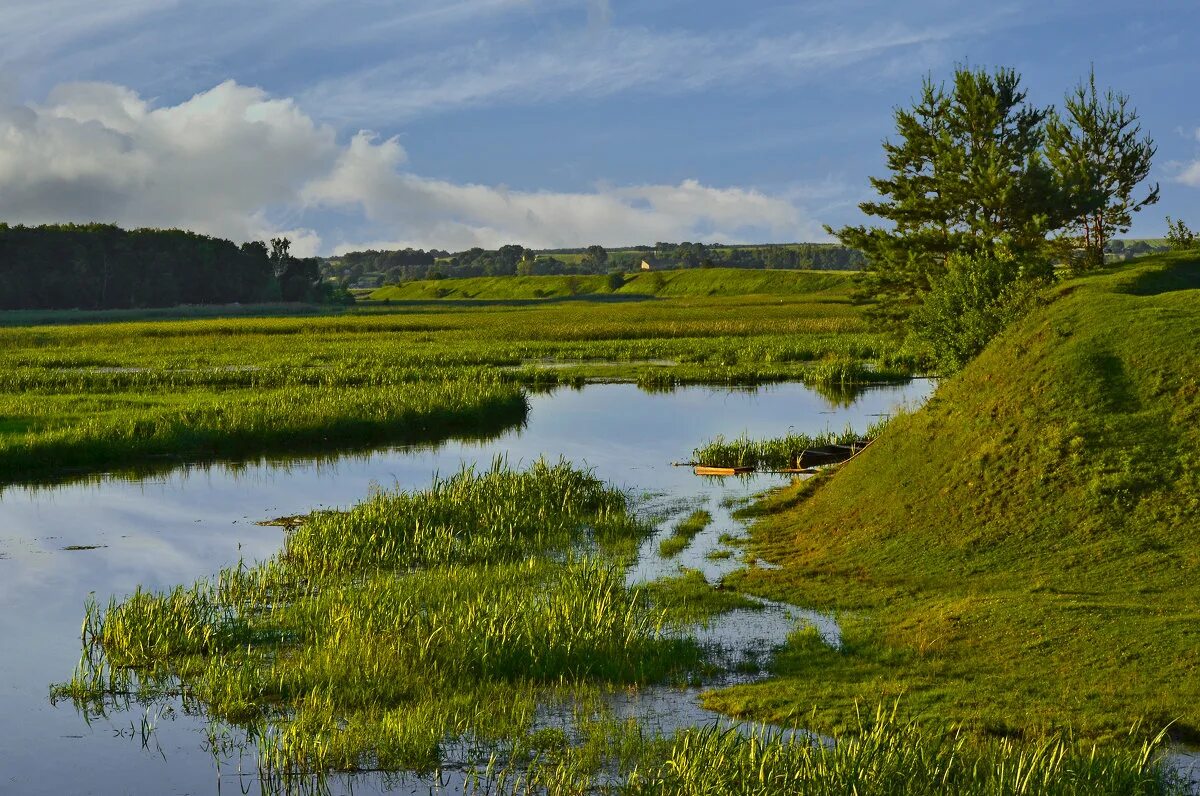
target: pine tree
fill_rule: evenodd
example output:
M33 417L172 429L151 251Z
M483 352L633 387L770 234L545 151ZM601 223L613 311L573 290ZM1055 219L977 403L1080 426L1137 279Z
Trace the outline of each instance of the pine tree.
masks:
M1097 91L1094 69L1086 82L1081 82L1065 99L1065 115L1052 113L1048 120L1046 134L1046 155L1060 183L1069 214L1064 233L1057 241L1065 259L1078 270L1103 265L1105 245L1114 235L1128 232L1132 222L1132 214L1159 200L1159 187L1156 183L1140 201L1133 198L1134 189L1148 176L1156 148L1150 136L1142 137L1137 113L1129 105L1129 97L1109 90L1102 95Z
M1018 262L1018 275L1044 275L1049 267L1043 255L1046 233L1056 225L1057 192L1052 173L1041 154L1047 111L1028 105L1019 74L1004 68L993 72L958 67L950 91L927 78L913 107L895 109L897 138L883 143L891 176L870 180L882 200L862 203L862 211L890 223L887 227L847 226L833 233L846 245L861 250L868 260L861 291L877 301L875 314L891 321L904 320L945 272L951 254Z

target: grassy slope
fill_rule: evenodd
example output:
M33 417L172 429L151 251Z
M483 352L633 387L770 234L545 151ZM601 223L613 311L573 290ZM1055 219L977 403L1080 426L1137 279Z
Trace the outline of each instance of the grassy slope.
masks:
M710 704L735 713L801 721L826 729L852 724L856 698L868 704L901 694L904 707L934 721L962 721L985 731L1010 735L1066 726L1090 736L1115 737L1143 718L1153 730L1174 719L1177 737L1200 738L1200 333L1200 261L1175 255L1064 284L1054 291L1050 302L1005 334L919 411L895 420L875 445L823 484L781 492L752 535L759 555L784 566L778 571L751 570L739 585L755 592L804 604L842 609L847 645L840 653L799 638L778 662L779 680L710 695Z
M605 275L571 277L565 276L485 277L462 279L417 281L381 288L370 294L372 300L478 299L483 300L502 300L568 297L572 295L571 284L576 286L576 295L596 295L613 294L680 297L749 295L793 295L828 291L842 293L849 289L851 275L843 272L730 269L717 268L630 274L625 284L619 291L610 291Z

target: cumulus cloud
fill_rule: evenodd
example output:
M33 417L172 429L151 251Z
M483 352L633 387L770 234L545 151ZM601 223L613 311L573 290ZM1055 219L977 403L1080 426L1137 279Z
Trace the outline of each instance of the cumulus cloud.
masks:
M400 141L362 132L341 143L332 127L315 122L293 102L229 81L173 106L157 107L129 89L111 84L68 84L55 90L44 104L0 106L0 218L19 223L110 221L126 226L177 226L238 240L260 239L284 233L293 240L296 253L307 254L364 241L454 249L516 242L537 248L601 243L612 245L663 240L718 240L810 239L821 236L818 226L792 200L748 188L706 186L690 179L675 185L601 186L585 192L515 191L502 187L432 180L412 172ZM353 240L328 230L330 215L353 227Z
M311 206L358 207L376 227L403 231L404 235L390 240L390 244L457 249L514 242L537 248L567 247L590 243L613 245L671 240L811 239L821 235L819 227L789 201L750 189L708 187L689 179L677 185L645 185L626 187L602 187L590 192L514 191L499 187L434 180L403 171L407 156L396 138L379 142L366 132L356 136L329 175L308 185L301 196Z
M0 217L12 222L108 221L127 226L183 227L242 240L276 231L266 214L290 203L308 181L327 171L337 161L338 147L333 129L313 123L291 100L270 99L260 90L226 82L175 106L156 108L127 88L108 84L69 84L58 88L39 106L10 105L0 109Z

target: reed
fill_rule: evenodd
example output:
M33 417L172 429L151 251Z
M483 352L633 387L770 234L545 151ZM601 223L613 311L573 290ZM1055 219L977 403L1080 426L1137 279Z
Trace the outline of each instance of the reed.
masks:
M781 437L757 440L745 437L729 440L720 435L693 451L693 460L699 464L721 467L750 467L761 470L778 470L795 467L797 458L804 450L834 444L849 444L856 441L873 439L882 431L887 419L871 424L864 432L859 432L848 426L840 432L827 432L815 435L800 434L791 432Z
M157 593L140 590L103 608L89 602L83 627L84 654L73 680L55 687L52 698L73 700L86 713L127 702L176 696L215 719L240 725L254 739L264 768L277 771L393 768L421 770L435 764L445 743L508 744L532 731L539 705L580 689L687 680L704 665L701 650L656 607L644 589L626 585L622 563L604 553L623 538L642 539L651 529L628 512L625 495L567 464L537 463L519 472L498 461L485 471L464 470L417 493L383 492L346 511L314 513L291 532L281 554L256 566L234 566L194 585Z

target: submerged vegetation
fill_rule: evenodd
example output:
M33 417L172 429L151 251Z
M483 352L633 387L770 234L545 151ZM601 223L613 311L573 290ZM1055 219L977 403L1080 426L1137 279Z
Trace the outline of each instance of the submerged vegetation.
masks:
M659 554L665 558L674 557L684 550L691 543L692 539L712 523L713 517L708 511L702 509L694 512L679 522L673 527L672 534L661 541L659 547Z

